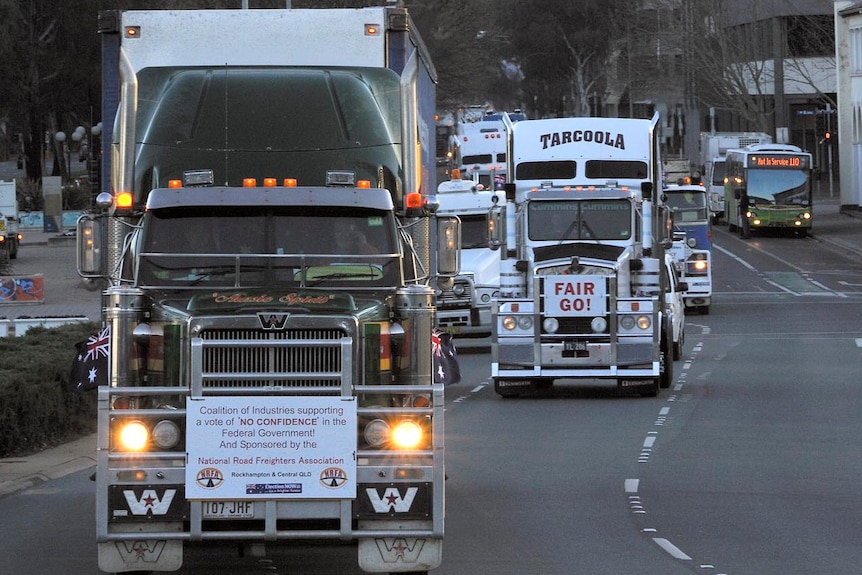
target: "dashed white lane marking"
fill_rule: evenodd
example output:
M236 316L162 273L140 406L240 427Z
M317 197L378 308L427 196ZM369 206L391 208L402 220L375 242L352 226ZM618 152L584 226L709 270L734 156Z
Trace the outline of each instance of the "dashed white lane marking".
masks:
M664 538L657 537L652 539L656 544L673 557L680 560L690 561L691 558L668 540Z
M471 390L471 393L476 393L479 391L480 391L485 388L485 386L484 384L476 387Z
M637 493L639 486L639 479L625 479L625 493Z

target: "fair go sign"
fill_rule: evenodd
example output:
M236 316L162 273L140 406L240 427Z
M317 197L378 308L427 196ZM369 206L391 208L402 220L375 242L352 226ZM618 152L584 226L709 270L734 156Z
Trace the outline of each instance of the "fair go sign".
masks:
M606 284L606 277L597 275L560 275L545 277L545 316L590 316L607 314Z

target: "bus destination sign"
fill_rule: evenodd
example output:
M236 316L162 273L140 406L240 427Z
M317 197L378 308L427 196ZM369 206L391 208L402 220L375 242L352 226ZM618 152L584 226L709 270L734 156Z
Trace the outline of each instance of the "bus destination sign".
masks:
M792 155L770 154L749 155L749 168L768 168L783 169L810 169L810 164L808 155Z

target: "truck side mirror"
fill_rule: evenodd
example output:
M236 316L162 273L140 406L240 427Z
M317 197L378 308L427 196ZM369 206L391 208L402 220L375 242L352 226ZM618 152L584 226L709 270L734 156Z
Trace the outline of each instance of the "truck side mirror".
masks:
M495 205L489 210L488 219L488 244L490 249L495 250L499 249L506 242L505 213L505 206Z
M460 264L461 224L460 219L456 216L436 217L437 235L437 275L447 277L455 277L460 271Z
M103 275L101 256L102 246L102 221L100 217L90 214L85 214L78 219L76 230L77 241L76 250L78 275L87 278L97 278Z

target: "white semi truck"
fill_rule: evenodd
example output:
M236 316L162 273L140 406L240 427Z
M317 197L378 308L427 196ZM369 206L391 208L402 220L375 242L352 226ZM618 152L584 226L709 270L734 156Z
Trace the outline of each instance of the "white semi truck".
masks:
M507 244L501 263L501 294L492 310L492 376L496 392L506 398L552 385L558 379L612 379L622 386L652 397L672 382L672 322L665 308L669 281L664 249L670 246L670 220L661 199L656 117L651 120L596 118L568 118L522 121L509 126L509 182L506 187L507 205L491 211L496 221L508 220L514 227L514 240L511 244L500 234L494 241Z
M487 189L475 179L461 179L460 170L455 169L451 180L438 184L439 215L455 216L461 220L461 273L454 278L454 282L450 289L438 289L436 304L438 325L444 330L454 335L481 337L491 335L491 302L500 295L500 245L491 246L489 242L489 211L495 205L505 203L504 192Z
M457 273L459 224L433 214L435 71L406 9L389 9L108 11L99 14L104 60L103 116L113 137L103 168L103 180L111 184L78 226L78 272L106 284L102 297L107 383L98 389L98 436L96 498L99 567L108 573L180 570L185 553L200 552L208 544L232 544L244 553L263 554L269 545L300 541L358 542L358 564L364 571L425 573L441 564L444 529L444 459L443 390L432 374L432 333L435 328L434 287L447 285Z

